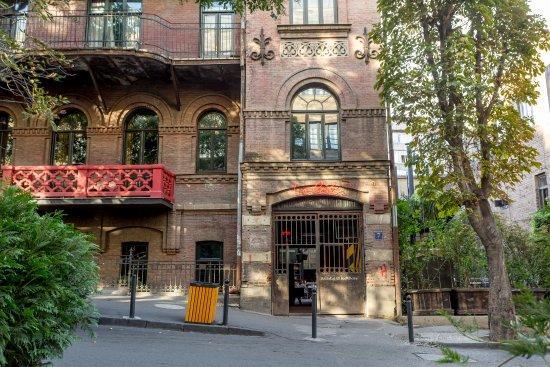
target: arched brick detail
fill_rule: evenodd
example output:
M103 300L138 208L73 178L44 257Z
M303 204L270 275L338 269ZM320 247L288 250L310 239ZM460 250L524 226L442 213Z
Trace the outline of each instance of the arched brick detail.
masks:
M22 107L18 105L12 104L8 105L0 105L0 111L9 114L12 118L14 122L14 128L20 128L25 127L27 126L23 126L23 122L25 119L23 113L24 111Z
M284 82L277 95L276 110L290 110L291 100L300 89L310 84L320 84L326 86L329 90L335 94L340 103L340 109L356 109L358 105L358 100L356 94L346 80L338 74L328 69L316 68L305 69L292 75Z
M274 193L267 194L267 204L270 206L286 201L298 198L309 197L335 197L352 200L360 203L366 206L369 202L369 192L363 192L353 189L335 185L322 185L324 186L314 185L308 185L291 188Z
M108 126L111 126L123 128L126 117L134 110L141 107L150 109L156 112L159 117L159 126L173 126L175 120L172 111L167 102L157 96L147 93L140 92L127 95L119 99L114 105L108 119Z
M122 242L148 242L150 247L149 250L152 250L151 246L158 245L159 249L164 247L163 231L155 228L139 226L129 226L125 227L117 227L106 232L105 242L100 245L101 252L111 252L114 250L109 246L116 245L120 246ZM121 256L118 252L117 256Z
M240 109L237 103L224 95L218 94L214 94L210 95L201 96L193 100L185 109L182 114L182 119L181 124L188 126L195 126L200 116L207 110L218 110L226 116L229 126L235 126L239 125L239 113Z
M104 126L105 117L96 104L92 101L86 97L81 96L77 95L69 95L64 97L68 98L69 103L62 105L64 106L57 107L54 111L56 114L65 109L72 108L78 109L84 113L87 119L87 127L95 127Z

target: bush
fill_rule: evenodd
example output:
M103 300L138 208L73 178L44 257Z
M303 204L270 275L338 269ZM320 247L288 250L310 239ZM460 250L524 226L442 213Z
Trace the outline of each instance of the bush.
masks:
M464 212L460 211L453 214L438 212L435 206L417 197L399 201L398 205L399 237L401 256L402 284L405 290L422 288L457 287L468 287L472 278L487 278L487 262L485 250L469 223ZM550 209L547 207L535 215L533 222L534 232L530 233L516 224L511 224L499 219L498 224L504 240L506 263L512 285L516 287L542 287L550 285L548 267L550 260Z
M97 249L89 237L64 223L59 213L40 215L37 211L37 206L30 196L14 188L6 188L0 197L0 365L12 367L32 367L40 365L45 359L62 356L63 351L75 339L74 332L77 327L90 331L97 318L95 309L87 298L96 288L98 280L98 268L94 260Z

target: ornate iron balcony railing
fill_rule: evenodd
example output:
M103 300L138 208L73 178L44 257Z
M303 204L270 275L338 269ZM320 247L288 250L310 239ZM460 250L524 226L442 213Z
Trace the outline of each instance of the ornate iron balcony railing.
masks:
M55 14L46 19L32 14L0 15L0 27L19 42L30 48L35 47L41 43L49 48L61 51L102 50L119 50L134 51L156 55L171 60L238 59L240 54L240 25L236 23L172 23L154 14L122 12L110 13L97 13L73 12L69 14Z
M2 166L2 179L9 184L16 186L32 194L37 199L53 199L57 198L72 199L111 198L149 198L162 199L170 203L174 202L174 194L175 176L162 165L84 165L80 166Z

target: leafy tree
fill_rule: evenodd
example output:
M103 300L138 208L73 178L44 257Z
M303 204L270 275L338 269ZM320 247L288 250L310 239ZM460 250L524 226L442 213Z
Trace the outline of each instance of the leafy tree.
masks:
M379 57L381 64L377 85L385 102L392 107L392 120L406 125L406 131L414 137L411 145L419 159L415 162L420 195L435 201L440 208L464 207L469 221L483 245L487 255L491 288L489 293L490 335L492 340L512 338L514 331L506 326L514 319L515 310L511 295L511 287L505 263L503 240L491 208L490 199L507 198L506 189L518 183L522 176L536 166L537 151L528 145L535 133L530 119L520 116L516 108L517 103L534 103L537 97L537 86L534 79L545 70L539 52L550 48L550 37L542 18L531 13L526 0L378 0L378 7L382 20L373 34L381 47Z
M78 231L73 226L63 223L60 213L40 215L37 211L37 205L30 195L12 187L5 189L0 197L0 365L12 367L19 366L29 367L41 365L44 359L61 355L63 351L74 339L73 333L75 328L79 326L87 330L95 323L96 311L87 297L96 290L98 279L98 268L94 259L97 248L88 236Z

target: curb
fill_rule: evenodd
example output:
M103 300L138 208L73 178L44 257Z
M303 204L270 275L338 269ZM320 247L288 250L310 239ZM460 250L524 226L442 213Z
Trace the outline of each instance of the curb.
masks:
M429 344L436 345L442 347L446 347L460 349L500 349L504 350L503 346L498 343L488 342L479 342L463 343L441 342L433 342Z
M256 330L247 329L218 325L208 325L192 324L169 322L152 321L137 319L129 319L114 317L102 316L99 319L98 325L102 325L145 328L166 330L184 332L193 332L228 335L253 336L265 336L264 332Z

